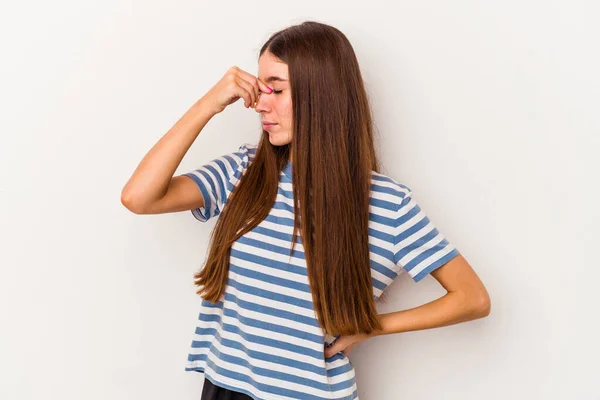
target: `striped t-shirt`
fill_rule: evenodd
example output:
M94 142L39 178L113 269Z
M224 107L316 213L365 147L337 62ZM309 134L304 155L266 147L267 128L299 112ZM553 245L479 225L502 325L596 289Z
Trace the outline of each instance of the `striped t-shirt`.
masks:
M324 334L314 311L300 234L290 259L294 218L291 165L289 161L280 176L276 201L269 214L258 226L235 241L231 248L229 274L225 294L216 305L202 299L199 316L185 370L203 372L206 378L219 386L248 395L257 400L328 399L349 400L358 399L355 371L348 357L340 352L328 358L324 358L324 348L337 338ZM435 227L412 197L409 188L382 174L372 172L369 214L369 243L373 292L375 301L398 275L406 270L416 283L460 253ZM238 183L256 154L257 145L245 143L235 152L222 156L185 175L195 180L204 198L204 207L192 210L193 217L202 222L219 215L234 186Z

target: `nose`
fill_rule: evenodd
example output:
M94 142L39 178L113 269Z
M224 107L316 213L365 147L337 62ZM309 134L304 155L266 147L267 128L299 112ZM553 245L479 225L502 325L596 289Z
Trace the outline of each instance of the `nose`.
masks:
M268 96L268 94L259 91L259 95L256 101L256 105L255 108L256 112L260 113L264 111L267 111L269 101L267 100Z

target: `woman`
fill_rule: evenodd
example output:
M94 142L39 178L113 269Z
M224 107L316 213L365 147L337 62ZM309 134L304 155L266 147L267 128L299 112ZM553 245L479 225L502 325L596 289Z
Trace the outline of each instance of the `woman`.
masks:
M194 276L203 302L186 369L205 373L202 399L358 399L354 369L347 355L354 346L372 336L443 326L487 316L491 304L486 289L459 251L439 232L417 204L409 188L380 173L374 145L372 117L355 53L346 37L338 29L318 22L305 22L273 34L260 50L258 78L234 66L186 113L146 155L123 190L122 203L137 214L154 214L190 210L196 219L203 222L218 215L206 264ZM262 118L262 135L257 145L245 143L239 149L184 175L172 176L207 121L240 98ZM446 288L449 294L424 306L378 316L375 305L385 288L404 270L417 282L430 274Z

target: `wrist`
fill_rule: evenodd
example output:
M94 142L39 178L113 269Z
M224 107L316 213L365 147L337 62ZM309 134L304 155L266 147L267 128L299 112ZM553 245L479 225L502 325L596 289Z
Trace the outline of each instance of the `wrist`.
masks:
M387 333L386 329L387 327L387 323L386 318L387 320L387 315L385 314L378 314L378 317L380 321L382 328L381 330L374 329L370 335L368 336L373 337L377 336L386 335Z
M196 101L192 107L197 112L208 118L210 118L220 112L215 109L215 103L210 97L204 96Z

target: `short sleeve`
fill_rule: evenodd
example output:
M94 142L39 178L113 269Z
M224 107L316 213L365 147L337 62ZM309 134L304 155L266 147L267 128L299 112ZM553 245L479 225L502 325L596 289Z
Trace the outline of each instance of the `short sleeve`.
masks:
M200 167L182 175L190 177L195 182L202 194L205 206L191 210L194 217L201 222L205 222L211 218L219 215L234 187L239 181L247 169L254 157L256 150L256 145L245 143L235 152L223 155Z
M400 200L394 225L394 262L408 273L414 281L418 282L431 272L440 267L455 257L459 255L458 251L434 225L413 197L412 191L409 189L407 194Z

